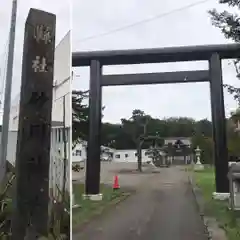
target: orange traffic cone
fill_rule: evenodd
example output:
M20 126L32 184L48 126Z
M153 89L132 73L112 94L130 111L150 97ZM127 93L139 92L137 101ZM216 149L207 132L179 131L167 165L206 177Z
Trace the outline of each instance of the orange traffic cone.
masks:
M117 175L114 176L113 190L115 190L120 189L119 180Z

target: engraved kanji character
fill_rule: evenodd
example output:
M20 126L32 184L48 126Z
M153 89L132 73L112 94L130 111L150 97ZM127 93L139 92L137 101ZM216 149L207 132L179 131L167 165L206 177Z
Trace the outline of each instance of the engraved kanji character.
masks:
M32 61L32 67L34 70L34 72L47 72L46 69L47 65L46 62L46 58L44 57L43 56L41 60L40 56L36 56L36 59Z
M44 41L45 45L46 44L51 42L51 32L49 27L44 27L43 25L40 25L36 26L34 33L34 37L39 44L40 41Z

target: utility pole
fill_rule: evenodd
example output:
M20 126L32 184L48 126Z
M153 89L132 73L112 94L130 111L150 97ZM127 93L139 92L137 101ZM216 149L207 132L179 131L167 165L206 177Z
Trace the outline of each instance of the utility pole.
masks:
M13 0L12 3L12 10L11 21L9 37L8 54L7 68L6 79L5 87L4 104L3 120L2 125L1 145L0 146L0 183L1 183L5 175L6 167L7 147L8 141L8 136L9 124L10 114L11 98L13 67L14 54L15 38L16 21L17 9L17 0Z

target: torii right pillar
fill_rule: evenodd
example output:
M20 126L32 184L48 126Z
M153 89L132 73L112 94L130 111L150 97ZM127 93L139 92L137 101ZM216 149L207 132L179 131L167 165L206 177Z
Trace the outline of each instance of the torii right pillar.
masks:
M211 104L212 116L213 135L214 145L214 154L215 174L216 192L213 193L213 197L216 199L223 200L227 199L229 196L229 184L227 175L228 173L228 151L227 146L226 125L223 90L222 71L221 59L218 53L213 53L209 61L210 77Z

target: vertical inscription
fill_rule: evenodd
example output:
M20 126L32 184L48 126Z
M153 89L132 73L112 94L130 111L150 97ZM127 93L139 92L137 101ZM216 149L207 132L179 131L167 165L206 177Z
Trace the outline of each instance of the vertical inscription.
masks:
M55 42L55 34L56 20L55 15L35 9L31 9L28 16L25 27L25 33L23 57L22 72L22 79L19 118L18 137L16 159L16 190L14 210L12 221L13 239L24 239L26 233L30 228L40 235L46 235L48 230L49 178L51 124L52 102L53 70Z

